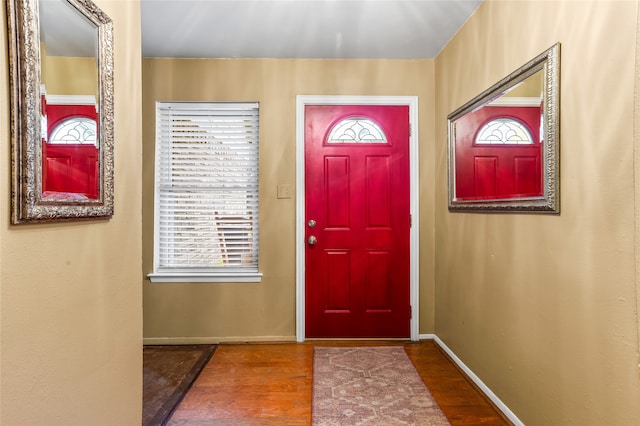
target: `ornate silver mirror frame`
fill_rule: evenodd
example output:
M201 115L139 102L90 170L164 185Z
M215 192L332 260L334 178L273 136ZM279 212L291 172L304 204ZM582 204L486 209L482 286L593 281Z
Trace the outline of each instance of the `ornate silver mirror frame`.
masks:
M448 132L449 210L475 212L530 212L558 214L560 209L559 194L559 111L560 71L559 44L556 44L448 115ZM516 157L520 159L525 158L523 147L503 141L492 146L493 152L489 154L479 136L498 115L496 107L501 106L502 115L516 118L516 125L523 122L514 111L506 107L521 107L526 104L534 123L531 141L528 149L537 150L534 156L520 163L527 172L517 171L505 179L499 164L505 162L501 149L511 149L515 153L511 160L514 164L513 170L518 170ZM509 181L532 178L526 174L535 174L527 190L515 189L499 191L496 187L509 185L514 188L520 185ZM534 81L535 97L521 96L520 92ZM491 113L481 112L491 108ZM502 138L503 132L496 131Z
M43 161L41 129L42 96L41 40L40 29L39 0L7 0L11 107L12 224L94 218L108 218L112 216L114 207L113 178L113 113L113 40L111 19L90 0L55 0L66 3L83 20L94 26L97 33L97 52L95 56L97 68L96 113L97 136L95 144L97 151L97 194L92 197L84 197L73 194L51 197L43 195Z

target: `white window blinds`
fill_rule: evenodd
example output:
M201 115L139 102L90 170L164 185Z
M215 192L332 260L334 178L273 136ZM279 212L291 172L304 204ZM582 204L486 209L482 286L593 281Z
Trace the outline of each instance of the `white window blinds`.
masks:
M257 103L166 103L158 102L156 115L155 226L154 274L170 273L216 275L228 275L258 272L258 146L259 112Z

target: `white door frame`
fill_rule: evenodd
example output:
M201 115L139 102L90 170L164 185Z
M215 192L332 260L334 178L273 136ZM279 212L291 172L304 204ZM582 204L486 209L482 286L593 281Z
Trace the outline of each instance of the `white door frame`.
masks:
M412 312L410 323L410 340L419 341L419 214L418 131L418 96L329 96L297 95L296 100L296 340L302 343L305 339L305 187L305 105L407 105L409 109L410 135L409 141L410 159L410 212L412 219L412 223L410 231L410 301Z

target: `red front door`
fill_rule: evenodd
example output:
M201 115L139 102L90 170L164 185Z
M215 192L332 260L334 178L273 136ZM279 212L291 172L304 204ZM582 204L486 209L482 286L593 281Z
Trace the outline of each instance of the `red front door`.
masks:
M486 106L464 116L456 121L455 135L456 179L456 199L461 200L474 200L538 196L542 196L542 177L541 154L542 144L539 137L540 119L540 107L510 107ZM476 144L476 137L484 125L496 119L514 119L524 125L533 138L532 144Z
M409 242L410 220L409 165L409 106L324 106L305 106L306 222L305 335L309 338L410 337L410 255Z

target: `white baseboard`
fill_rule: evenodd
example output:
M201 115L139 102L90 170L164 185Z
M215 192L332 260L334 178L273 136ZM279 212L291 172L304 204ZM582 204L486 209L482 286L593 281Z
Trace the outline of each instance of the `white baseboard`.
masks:
M143 338L143 345L184 345L207 344L236 343L267 343L281 342L294 343L296 340L295 336L258 336L254 337L240 336L226 336L224 337L153 337Z
M453 361L493 403L515 426L524 426L524 424L482 381L470 368L466 366L444 342L434 334L420 334L420 340L434 340L439 347L447 353L447 354Z
M436 339L436 335L434 334L420 334L419 336L419 340L434 340Z

